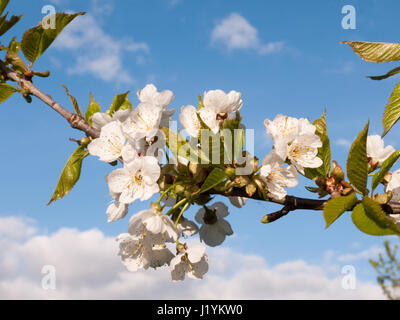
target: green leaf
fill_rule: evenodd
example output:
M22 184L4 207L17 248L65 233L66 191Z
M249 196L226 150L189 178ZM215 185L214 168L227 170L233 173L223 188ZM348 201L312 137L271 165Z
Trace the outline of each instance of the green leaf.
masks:
M369 78L373 80L382 80L388 78L397 74L400 72L400 67L397 67L391 70L387 73L383 75L379 76L367 76L367 78Z
M41 22L37 26L27 30L24 34L22 40L22 50L27 60L28 60L32 63L36 61L46 50L53 42L65 27L77 16L85 14L84 12L73 13L75 14L60 13L56 13L55 20L55 29L50 28L44 29ZM46 18L47 19L51 19L51 16Z
M72 154L68 160L62 172L55 190L53 195L48 205L66 196L72 189L78 180L79 180L82 166L82 160L90 154L83 146L79 146Z
M400 150L396 150L398 151L393 152L382 164L380 171L379 171L373 175L371 187L373 192L385 176L393 166L396 162L400 156Z
M18 56L18 54L20 47L20 43L16 42L14 37L9 44L9 48L6 55L5 60L6 63L12 65L12 69L24 74L28 71L26 66L22 59Z
M318 156L324 163L318 168L305 168L305 176L310 179L314 180L319 176L325 176L325 177L329 174L331 165L331 158L330 141L328 137L326 121L326 109L322 116L318 119L313 122L313 124L316 128L316 134L320 137L322 144L321 148L318 149Z
M100 112L101 111L99 103L95 101L92 93L90 93L90 100L88 108L85 114L85 120L91 125L93 124L92 120L92 116L96 113Z
M128 94L129 96L130 91L127 92L122 94L116 95L109 109L108 114L111 116L116 112L119 110L124 110L128 109L132 110L132 105L128 99Z
M221 170L215 167L207 177L200 190L200 194L205 192L213 188L223 181L227 178L227 175Z
M33 73L34 75L39 77L46 78L50 76L50 72L48 69L47 71L41 72L33 71Z
M351 45L350 46L354 52L360 56L364 60L368 62L373 62L378 63L395 61L400 60L400 44L396 43L371 42L355 41L344 41L340 43Z
M364 197L361 203L356 206L353 211L352 216L352 220L359 230L367 234L372 235L380 236L387 235L393 235L395 234L400 235L400 228L392 219L387 217L385 213L382 209L380 205L369 197Z
M351 183L361 192L365 194L367 190L368 168L368 162L366 148L366 143L368 134L369 120L365 127L361 132L353 143L350 150L348 157L347 164L347 175Z
M383 138L398 120L399 120L400 116L400 82L399 82L394 89L389 99L389 101L385 109L382 121L383 123L384 131L382 135Z
M331 199L327 202L324 208L323 213L326 224L326 229L335 221L345 212L353 208L355 204L356 204L358 200L354 192L349 195Z
M5 16L1 17L0 24L0 36L1 36L7 32L10 29L18 22L22 19L23 15L17 16L13 16L9 19L11 20L6 20L7 14Z
M12 86L8 84L4 83L0 83L0 103L2 103L6 100L13 95L13 93L17 92L18 90Z
M0 0L0 15L2 15L10 0Z
M62 85L65 90L66 93L69 97L73 105L73 106L75 113L81 116L82 116L82 113L77 101L75 97L70 94L67 87L64 85Z

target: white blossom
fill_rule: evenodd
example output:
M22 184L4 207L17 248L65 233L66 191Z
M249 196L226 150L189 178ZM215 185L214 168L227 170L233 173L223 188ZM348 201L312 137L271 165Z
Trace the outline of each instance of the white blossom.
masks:
M367 137L367 156L371 158L373 163L376 163L379 168L382 164L395 150L391 145L384 147L384 142L380 135L372 135Z
M131 110L127 109L123 110L119 110L115 112L112 116L112 118L109 114L105 113L100 113L100 112L93 114L92 119L92 126L97 129L101 131L102 127L109 123L113 121L118 121L122 123L128 118L131 112Z
M137 141L143 138L149 140L154 137L157 133L159 129L161 121L162 113L163 112L162 108L156 105L148 103L141 103L130 115L130 116L123 124L123 130L126 135L133 141Z
M152 84L148 84L141 90L137 92L137 95L140 101L140 102L145 103L153 104L158 106L164 109L171 103L174 97L173 91L167 90L160 92L158 92L156 87Z
M148 85L137 93L140 102L148 104L159 107L162 111L160 123L160 127L169 127L169 122L171 118L175 111L175 109L165 110L170 104L174 98L173 92L169 90L165 90L161 92L158 92L156 87L152 84L148 84Z
M147 156L143 156L124 164L124 168L117 169L106 176L106 181L108 182L109 188L112 193L120 194L119 202L127 204L130 204L137 199L144 201L150 199L152 195L159 191L159 187L157 181L160 175L160 168L156 158Z
M285 188L290 187L295 187L298 183L298 175L296 170L294 166L282 167L283 163L282 159L273 151L262 160L262 166L260 170L260 175L266 183L269 193L275 198L279 200L283 199L287 193Z
M154 268L161 267L165 265L169 265L171 260L174 258L174 254L164 245L163 244L159 245L154 245L152 249L152 253L150 261L150 267Z
M203 122L209 127L212 132L216 134L219 130L219 122L217 119L217 115L213 109L209 108L202 108L199 110L199 114Z
M118 235L117 241L119 241L119 247L120 249L118 255L120 255L123 263L129 271L134 272L140 269L147 269L150 265L151 256L152 252L152 243L148 242L146 238L133 236L128 233Z
M171 260L170 265L171 276L173 281L184 280L186 273L190 278L197 279L202 279L208 270L208 257L205 253L205 247L201 245L197 245L191 248L187 248L185 244L180 250L178 254Z
M285 143L277 143L275 146L276 153L283 159L289 159L292 164L300 173L304 174L304 168L319 168L323 164L322 160L318 156L318 150L322 145L320 138L315 134L305 134L296 137L289 146Z
M231 226L228 221L223 218L229 215L228 208L225 204L221 202L217 202L206 208L202 208L196 213L195 220L200 224L202 224L199 231L200 236L200 240L205 242L208 245L214 247L220 245L225 239L227 235L232 235L233 233Z
M241 98L241 93L232 90L227 94L221 90L210 90L212 91L205 92L203 101L204 107L208 109L213 110L215 114L219 115L233 113L239 110L242 106L243 102Z
M400 169L392 173L391 178L385 189L385 192L390 191L393 193L392 201L399 202L400 202Z
M108 222L114 222L124 218L127 215L128 211L128 205L120 202L119 201L120 194L112 194L113 200L113 201L108 207L106 211L106 213L108 216Z
M315 126L311 124L309 120L304 118L297 119L297 118L290 117L278 114L273 121L266 119L264 122L267 132L270 136L275 142L286 143L291 143L294 139L300 135L309 134L314 134L316 130Z
M322 160L318 157L318 150L322 145L320 137L315 134L316 127L309 122L309 120L304 118L298 119L281 115L279 115L272 121L266 118L264 125L266 126L267 132L274 140L274 150L276 153L284 162L289 160L294 167L304 175L304 168L318 168L323 164Z
M157 268L169 263L174 256L170 250L163 245L154 244L151 242L151 238L146 235L139 237L128 233L122 234L116 239L118 240L120 249L119 254L121 257L123 263L129 271L134 272L140 269Z
M191 105L187 105L189 106L184 106L181 108L181 112L179 116L180 121L184 130L192 137L198 138L201 127L200 121L199 121L197 113L197 109L193 106Z
M187 219L182 216L182 218L181 216L177 225L177 230L179 234L183 234L187 236L192 236L198 233L199 231L199 229L197 225L192 221L188 219Z
M94 156L98 156L101 161L112 162L116 160L120 157L126 141L126 139L122 131L121 124L117 121L112 121L104 126L101 130L100 137L92 141L88 146L88 150L90 154Z
M175 242L178 238L178 233L173 222L169 216L164 215L156 210L152 209L148 209L140 212L132 216L129 223L128 231L131 235L140 236L144 234L151 237L154 244L159 244L167 242Z

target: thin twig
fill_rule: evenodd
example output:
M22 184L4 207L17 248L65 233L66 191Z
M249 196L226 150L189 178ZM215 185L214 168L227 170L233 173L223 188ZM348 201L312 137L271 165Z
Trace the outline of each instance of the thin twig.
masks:
M98 138L100 134L99 130L95 129L86 122L84 118L79 115L70 112L63 107L55 101L53 99L50 95L44 93L34 86L32 82L24 79L19 76L18 73L11 69L0 59L0 69L2 73L6 75L8 79L15 81L22 88L29 91L30 94L38 98L57 112L68 121L72 128L85 132L87 136L94 138Z

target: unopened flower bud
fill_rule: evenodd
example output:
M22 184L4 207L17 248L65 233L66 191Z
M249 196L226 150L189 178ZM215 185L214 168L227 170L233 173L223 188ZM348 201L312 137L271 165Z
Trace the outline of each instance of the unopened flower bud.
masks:
M335 191L336 190L335 186L336 188L335 178L333 177L329 177L331 178L327 179L326 184L326 191L331 194L331 193Z
M184 193L185 191L185 190L184 186L180 185L176 185L175 188L175 193L180 195Z
M354 193L354 189L352 188L344 188L341 193L342 193L342 195L346 196L352 193L353 191Z
M336 160L332 161L332 168L330 176L335 178L336 183L340 183L343 179L344 181L344 173L343 169L339 166L337 162L335 161Z
M235 178L235 182L240 188L245 186L251 182L249 177L247 176L238 176Z
M325 189L327 181L328 180L324 177L322 176L318 176L320 177L317 177L315 181L316 185L318 185L318 186L323 188L324 189Z
M86 137L82 137L79 144L84 147L85 147L91 142L90 138Z
M392 178L392 173L390 172L388 172L384 177L381 182L384 186L387 186L391 180Z
M257 190L257 185L253 182L249 183L251 184L246 185L246 192L248 196L252 197Z
M387 204L391 199L393 195L394 194L390 191L387 192L383 194L375 194L373 197L374 200L380 204Z

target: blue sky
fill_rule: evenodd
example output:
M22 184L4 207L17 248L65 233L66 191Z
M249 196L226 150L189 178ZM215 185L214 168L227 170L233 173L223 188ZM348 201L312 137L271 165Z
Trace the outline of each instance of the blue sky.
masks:
M343 40L356 40L396 42L398 38L400 2L392 0L334 1L204 1L182 0L126 1L93 0L84 2L75 0L31 1L13 0L8 9L13 14L25 13L24 19L1 41L7 44L11 35L21 35L24 30L37 24L42 17L41 8L50 3L59 11L86 11L87 15L78 18L65 30L63 36L35 64L36 71L51 70L51 79L35 79L35 84L63 105L72 109L61 85L65 83L84 109L88 105L90 91L106 111L115 94L131 90L130 100L137 105L135 92L152 82L161 90L170 89L176 94L172 106L178 109L183 105L196 104L198 94L210 89L236 90L242 92L244 104L241 113L247 127L256 131L256 155L261 158L269 152L272 146L263 126L264 118L272 119L280 113L296 117L318 118L326 108L328 128L334 159L344 166L349 145L368 120L372 120L371 133L382 133L381 118L385 104L398 77L379 82L368 80L364 76L384 73L396 64L375 65L363 62L346 46L338 43ZM17 94L2 105L3 122L0 128L2 142L1 199L0 217L30 217L44 234L51 234L63 228L82 230L97 228L108 238L126 231L128 219L107 225L105 211L109 199L104 176L113 169L94 158L86 158L80 182L69 196L50 206L46 207L65 161L76 146L68 138L80 138L80 133L72 130L63 119L36 99L30 106ZM299 259L322 266L333 254L339 267L350 261L356 266L359 277L364 281L374 281L375 274L366 261L368 249L373 254L385 239L367 236L356 230L347 214L326 231L321 212L294 212L272 225L261 225L262 215L279 209L275 204L250 202L242 209L231 208L229 219L236 234L222 245L239 252L261 256L271 265ZM341 8L348 3L356 8L357 25L355 30L343 30ZM385 141L398 149L399 129L394 128ZM289 194L314 197L304 190L305 180ZM149 206L147 202L131 205L130 215ZM348 254L360 257L341 260L336 258ZM235 30L243 33L239 39L233 38Z

